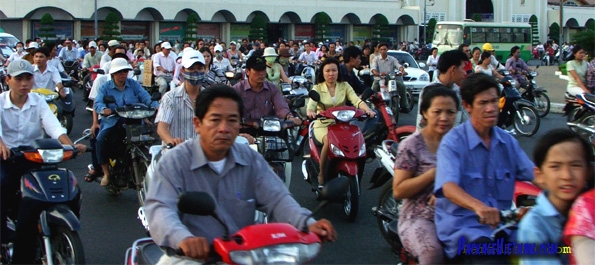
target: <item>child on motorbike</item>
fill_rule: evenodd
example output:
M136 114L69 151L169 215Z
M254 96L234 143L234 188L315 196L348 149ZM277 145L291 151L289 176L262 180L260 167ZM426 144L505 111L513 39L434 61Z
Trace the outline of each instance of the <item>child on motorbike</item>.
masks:
M436 153L442 137L454 126L459 104L459 100L455 92L441 84L436 83L424 93L420 113L427 122L427 126L409 136L400 144L395 164L393 184L393 193L396 199L404 199L403 206L399 214L398 227L398 234L406 250L413 256L418 259L419 264L440 264L444 262L444 256L441 244L436 235L436 226L434 220L434 197L432 193L436 170Z
M535 180L545 190L536 198L536 204L519 223L518 243L562 243L562 232L571 206L574 201L586 188L587 179L591 171L589 163L593 158L590 145L576 133L568 129L556 129L547 133L538 141L534 151L534 158L535 166L534 170ZM521 256L521 265L534 264L567 264L567 255L544 255L540 256Z

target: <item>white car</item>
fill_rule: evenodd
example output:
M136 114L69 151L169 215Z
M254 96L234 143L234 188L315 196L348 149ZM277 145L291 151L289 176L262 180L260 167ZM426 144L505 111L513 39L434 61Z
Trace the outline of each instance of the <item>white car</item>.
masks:
M16 45L16 43L20 41L17 38L10 34L6 33L0 33L0 55L1 55L6 59L15 51L14 49Z
M406 52L394 50L389 50L388 55L396 58L401 65L405 68L405 72L407 72L407 75L403 77L403 81L406 87L410 89L411 93L415 96L418 96L422 89L430 83L429 74L425 71L420 68L427 66L423 63L418 64L412 55Z

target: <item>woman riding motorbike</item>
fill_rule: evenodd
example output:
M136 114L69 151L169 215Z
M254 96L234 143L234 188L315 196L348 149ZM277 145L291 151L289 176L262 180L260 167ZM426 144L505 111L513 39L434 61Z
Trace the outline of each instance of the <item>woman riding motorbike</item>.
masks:
M315 119L318 112L334 107L344 106L348 100L354 106L365 111L372 118L376 115L357 95L351 86L346 82L344 82L339 72L339 61L334 58L328 58L320 65L321 73L316 76L316 85L312 88L320 94L320 103L310 99L307 108L307 116L312 119ZM328 152L327 127L331 124L332 120L327 121L323 120L316 120L313 126L315 140L322 143L320 162L320 172L318 178L319 187L324 184L324 175L327 159L328 161Z
M266 76L267 80L273 83L282 90L280 82L290 83L291 81L284 72L283 67L279 63L275 62L278 56L275 51L274 47L269 47L264 49L263 57L265 58L267 67L266 70L267 75Z
M133 79L128 78L128 73L132 68L125 59L121 58L112 59L109 73L112 78L100 87L99 91L95 99L94 108L96 112L104 116L100 125L100 130L96 138L96 154L104 175L101 181L101 186L107 186L109 182L108 148L107 137L120 137L122 128L120 125L122 121L118 116L109 116L115 112L115 108L122 107L128 104L141 103L154 108L158 107L158 102L153 102L148 92L140 86L138 82ZM105 104L103 98L109 95L114 96L116 103Z
M585 58L586 54L585 50L579 45L575 45L572 52L570 59L567 64L568 80L567 91L570 95L575 96L579 94L587 93L591 93L589 89L586 86L586 78L588 63Z
M405 139L399 146L395 164L393 184L393 194L396 199L404 199L403 206L399 214L398 227L398 234L407 251L419 260L419 264L442 264L444 260L443 250L436 234L436 229L434 221L434 197L432 193L436 169L436 153L442 137L454 126L459 98L454 91L438 83L426 88L420 108L420 113L427 122L426 127L414 133Z
M506 62L505 66L507 70L509 70L511 74L516 81L516 89L520 88L521 85L526 84L527 80L522 72L525 71L531 71L531 70L524 60L520 58L521 52L519 46L515 46L511 48L510 57Z
M210 48L206 46L198 50L202 53L205 60L205 77L203 81L204 88L207 88L214 84L222 83L228 85L229 83L222 70L217 67L213 64L213 54L210 49Z

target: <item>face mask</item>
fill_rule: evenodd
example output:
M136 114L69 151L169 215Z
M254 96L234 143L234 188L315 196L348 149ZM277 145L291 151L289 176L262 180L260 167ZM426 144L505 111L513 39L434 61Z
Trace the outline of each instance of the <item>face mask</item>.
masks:
M276 58L277 57L265 57L266 62L270 64L273 64L275 62Z
M280 57L279 62L282 66L285 66L289 64L289 58L281 58Z
M19 53L23 51L23 47L17 47L16 49L18 53L19 51Z
M184 72L183 75L184 79L189 82L192 86L200 86L204 80L205 74L204 72Z
M217 54L216 57L217 59L221 59L223 57L222 54Z

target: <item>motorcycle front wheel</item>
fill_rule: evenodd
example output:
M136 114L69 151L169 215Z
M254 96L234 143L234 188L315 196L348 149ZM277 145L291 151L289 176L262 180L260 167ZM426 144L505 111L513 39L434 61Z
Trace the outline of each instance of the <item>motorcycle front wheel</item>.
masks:
M357 180L358 176L349 177L349 188L346 193L343 205L344 211L346 215L349 222L353 222L356 218L358 213L359 205L359 200L358 185Z
M520 106L517 110L513 112L513 124L516 131L523 136L531 136L535 134L538 130L540 125L540 120L539 116L537 112L534 107L528 106Z
M537 92L534 97L533 102L538 113L541 118L546 117L550 110L550 100L549 96L545 93L541 92Z
M137 158L137 160L132 164L135 166L134 171L135 177L135 181L139 206L144 206L144 202L146 197L146 193L148 192L147 186L148 186L145 180L146 173L149 166L149 162L141 158Z
M63 127L67 130L67 135L69 135L72 130L73 126L73 118L72 113L64 112L60 115L60 119L59 119L62 126Z
M414 99L412 94L411 91L407 90L406 95L406 99L409 107L405 109L401 109L403 110L401 112L405 113L409 113L413 110L414 106Z
M80 238L78 232L69 230L65 227L61 226L55 226L52 230L52 234L50 238L52 252L51 257L53 261L53 264L85 264L85 258L84 249ZM51 255L46 254L46 258Z
M595 114L591 113L586 114L588 115L584 115L578 119L578 123L579 123L586 126L591 128L595 128ZM574 130L581 135L584 139L589 140L590 138L593 134L590 132L580 128Z

